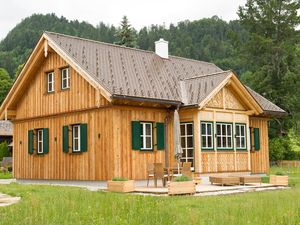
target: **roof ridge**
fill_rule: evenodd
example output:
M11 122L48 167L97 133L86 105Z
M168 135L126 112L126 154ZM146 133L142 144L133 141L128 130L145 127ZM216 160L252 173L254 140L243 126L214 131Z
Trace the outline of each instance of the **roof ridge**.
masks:
M64 34L53 32L48 31L44 31L45 34L49 33L51 34L63 36L75 39L79 39L80 40L92 42L96 43L110 46L118 48L122 48L126 49L139 51L154 54L152 53L156 53L155 52L147 50L135 48L123 46L124 45L119 45L111 43L104 42L91 39L79 37L77 36L75 36Z
M201 75L188 78L182 79L183 81L188 80L194 79L201 78L214 75L219 75L224 73L233 72L230 70L226 70L228 71L222 71L209 74Z
M116 44L99 41L91 39L75 36L64 34L48 31L44 31L45 34L49 33L51 34L58 35L71 38L78 39L80 40L92 42L105 45L114 47L119 48L127 49L137 51L143 52L151 54L156 54L155 51L146 50L137 48L127 47L122 45L118 45ZM169 57L185 60L187 61L198 62L198 63L201 62L201 63L213 65L217 67L214 63L208 62L203 61L189 58L186 58L178 56L173 55L169 55Z

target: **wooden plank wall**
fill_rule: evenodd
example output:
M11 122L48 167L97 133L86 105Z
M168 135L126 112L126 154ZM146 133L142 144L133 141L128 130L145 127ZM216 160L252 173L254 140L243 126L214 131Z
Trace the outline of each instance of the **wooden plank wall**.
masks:
M106 105L110 103L92 86L81 76L73 69L70 66L70 74L71 78L70 83L71 88L66 90L61 90L61 76L60 69L67 66L66 62L57 54L53 52L49 52L49 55L43 61L38 69L34 74L30 74L30 83L24 91L24 93L17 103L16 112L16 119L29 118L39 116L51 115L59 113L91 108L97 105ZM55 92L51 93L47 93L46 72L49 72L54 70L55 88Z
M107 180L113 177L127 177L131 179L146 179L146 163L160 162L165 163L165 150L156 150L156 145L153 151L134 151L131 147L131 121L135 120L155 122L163 122L167 114L166 110L138 108L136 107L102 106L104 108L94 109L87 112L75 113L70 113L66 115L53 116L42 118L15 121L14 126L14 133L15 137L14 144L14 174L17 179L51 179L74 180ZM88 123L88 153L63 153L62 148L62 126L76 123ZM30 155L27 148L28 144L28 129L49 128L49 154L42 155ZM168 131L171 136L172 126L169 126ZM156 129L154 125L154 137L156 140ZM172 137L168 138L172 141Z
M268 132L268 118L250 117L250 127L256 128L260 128L260 150L258 151L252 151L251 154L251 172L254 173L268 173L269 171L269 153Z

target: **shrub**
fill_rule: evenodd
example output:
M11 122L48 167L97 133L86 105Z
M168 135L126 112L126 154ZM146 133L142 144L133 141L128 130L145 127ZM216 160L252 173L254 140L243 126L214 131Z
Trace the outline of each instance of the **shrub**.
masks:
M0 143L0 161L4 160L3 159L3 157L9 157L10 155L10 154L7 142L2 142L4 143Z
M282 176L287 175L287 174L281 171L277 171L279 172L276 172L276 175Z
M175 182L183 182L189 181L193 180L189 177L185 175L181 175L183 176L180 176L174 179Z
M280 137L277 138L274 138L270 140L269 147L270 161L276 161L285 159L286 152L290 150L289 142L288 138Z
M114 177L113 176L112 181L128 181L128 179L123 177Z

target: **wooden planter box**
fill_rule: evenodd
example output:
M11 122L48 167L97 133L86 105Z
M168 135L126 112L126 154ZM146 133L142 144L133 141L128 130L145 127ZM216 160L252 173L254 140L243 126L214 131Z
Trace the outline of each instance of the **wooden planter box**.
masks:
M134 180L122 181L114 181L110 180L109 182L108 180L108 190L112 192L125 192L125 193L129 192L133 192L134 190Z
M270 181L269 183L271 184L283 186L288 186L288 176L272 175L270 177Z
M168 193L169 195L184 194L192 194L196 192L196 187L194 181L185 181L183 182L168 182Z

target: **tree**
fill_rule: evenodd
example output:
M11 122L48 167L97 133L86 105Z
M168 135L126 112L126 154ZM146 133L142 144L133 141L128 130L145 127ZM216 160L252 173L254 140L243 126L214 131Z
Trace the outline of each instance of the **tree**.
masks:
M6 96L12 85L12 80L9 75L7 71L5 69L1 68L0 69L0 104L2 103Z
M129 47L137 47L136 40L136 35L135 31L131 26L129 23L128 18L125 16L123 16L119 30L118 30L116 35L118 39L117 43L115 44L122 45Z
M245 7L240 7L238 13L241 23L249 33L249 37L243 47L243 52L242 56L248 65L248 72L242 75L242 79L250 86L260 93L262 93L269 99L292 114L295 110L293 104L289 104L289 101L294 100L298 98L290 88L294 85L294 80L300 80L300 74L297 68L297 56L296 47L298 36L295 28L300 24L300 19L297 13L300 7L299 1L295 0L247 0ZM277 123L281 131L289 129L289 121L286 119ZM297 99L296 102L300 103L300 99Z

